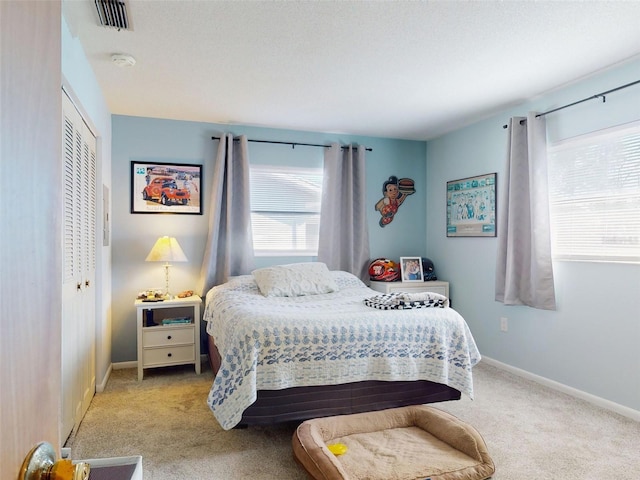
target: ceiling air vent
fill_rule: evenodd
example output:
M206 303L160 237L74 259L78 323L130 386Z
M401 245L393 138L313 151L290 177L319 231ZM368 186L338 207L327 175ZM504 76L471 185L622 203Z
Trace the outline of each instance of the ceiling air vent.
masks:
M95 0L96 7L100 23L102 26L128 30L131 28L130 21L127 10L125 0Z

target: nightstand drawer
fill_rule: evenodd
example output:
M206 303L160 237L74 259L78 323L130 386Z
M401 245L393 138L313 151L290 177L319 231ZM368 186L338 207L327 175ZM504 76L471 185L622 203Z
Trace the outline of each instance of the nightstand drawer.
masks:
M388 294L402 292L410 293L431 292L449 297L449 282L435 280L437 281L413 282L390 282L370 281L370 287L371 289Z
M151 332L149 328L143 330L143 347L161 347L175 345L193 344L195 337L193 325L186 327L175 328L173 327L162 327L154 328Z
M425 291L430 292L436 293L444 296L448 296L448 294L447 290L445 286L430 286L425 290L424 288L420 289L416 289L415 292ZM414 291L413 289L412 292Z
M179 346L157 348L143 349L143 363L145 367L156 365L167 365L175 363L179 364L193 362L195 359L195 345L185 345Z
M399 292L414 293L431 292L440 294L446 296L446 287L442 285L428 285L424 283L420 283L412 284L403 283L402 285L393 285L388 288L388 292L391 293Z

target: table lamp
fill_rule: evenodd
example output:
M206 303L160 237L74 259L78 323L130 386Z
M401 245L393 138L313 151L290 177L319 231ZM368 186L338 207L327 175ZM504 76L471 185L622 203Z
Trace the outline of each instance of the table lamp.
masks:
M145 260L146 261L150 261L165 262L165 297L169 299L171 298L169 290L169 269L171 266L169 262L186 262L188 260L175 237L162 236L157 240Z

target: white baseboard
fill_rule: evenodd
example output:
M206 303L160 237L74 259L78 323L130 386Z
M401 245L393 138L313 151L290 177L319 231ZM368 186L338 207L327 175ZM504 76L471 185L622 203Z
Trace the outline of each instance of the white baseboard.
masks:
M112 363L113 369L116 370L124 369L137 368L138 362L136 361L128 361L126 362L120 362Z
M113 364L110 364L105 375L100 383L96 384L96 393L100 393L104 391L106 387L106 385L111 374L113 368Z
M640 422L640 411L616 403L588 393L563 384L518 368L482 355L482 362L495 367L561 392L588 402L597 406L614 412L636 421Z

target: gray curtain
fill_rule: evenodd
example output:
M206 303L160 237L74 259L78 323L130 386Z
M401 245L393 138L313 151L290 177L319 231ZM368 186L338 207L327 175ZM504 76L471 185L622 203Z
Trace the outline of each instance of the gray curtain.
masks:
M499 212L498 225L498 244L495 293L495 299L507 305L525 305L539 309L556 310L551 248L547 173L546 126L544 117L536 118L535 113L530 112L526 118L515 117L510 120L509 130L507 162L505 170L505 179L498 203Z
M330 270L344 270L352 273L364 281L368 281L368 265L370 260L368 232L366 213L365 147L348 146L344 148L336 143L325 149L324 162L323 188L321 206L321 217L319 231L319 240L318 261L326 263Z
M254 259L250 209L250 175L248 155L248 142L246 136L239 137L239 141L234 143L232 134L225 134L220 138L213 171L213 183L209 203L208 237L205 249L198 287L200 294L204 296L211 287L226 282L231 276L251 273L254 268Z

